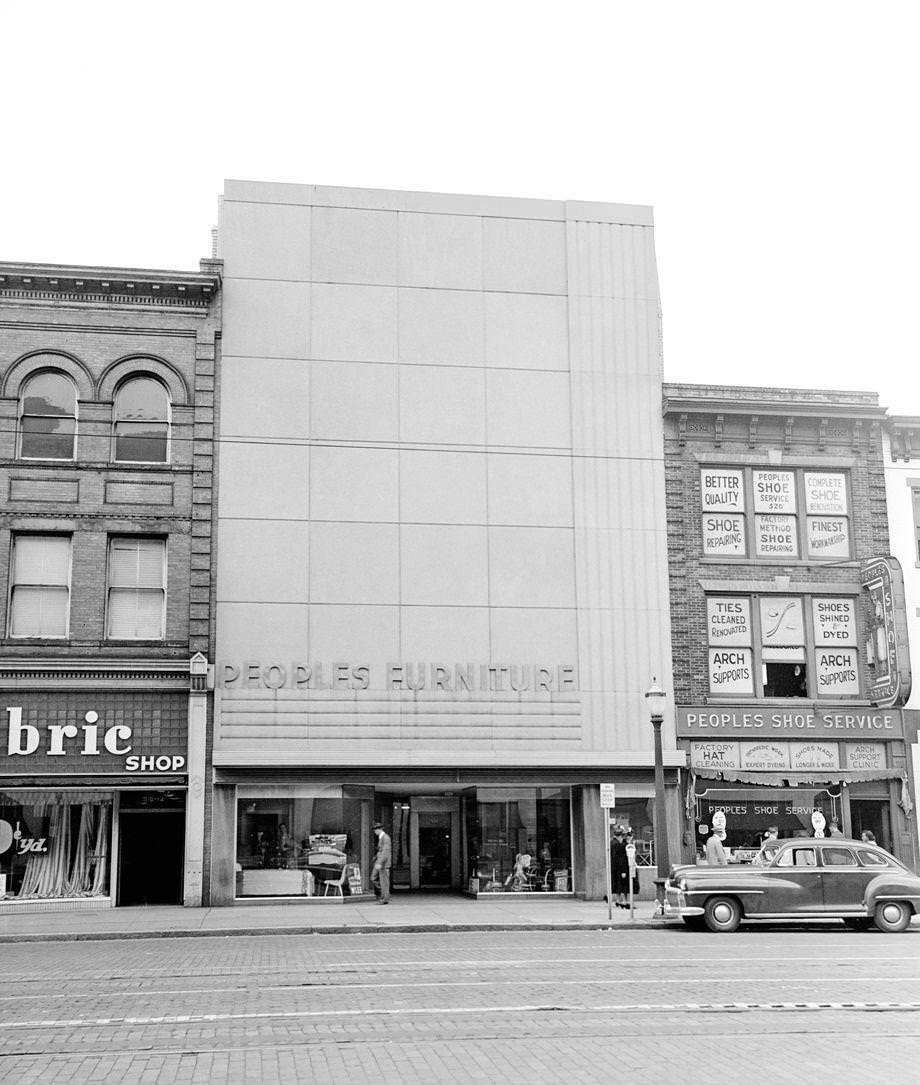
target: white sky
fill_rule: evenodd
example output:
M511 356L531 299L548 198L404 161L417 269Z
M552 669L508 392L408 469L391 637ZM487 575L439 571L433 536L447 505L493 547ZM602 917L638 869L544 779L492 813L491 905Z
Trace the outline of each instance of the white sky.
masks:
M653 204L664 319L666 380L870 389L895 412L920 414L917 374L920 228L918 163L920 4L831 0L602 2L326 3L202 1L52 3L5 5L2 20L4 103L0 140L0 259L191 269L210 251L209 235L224 177Z

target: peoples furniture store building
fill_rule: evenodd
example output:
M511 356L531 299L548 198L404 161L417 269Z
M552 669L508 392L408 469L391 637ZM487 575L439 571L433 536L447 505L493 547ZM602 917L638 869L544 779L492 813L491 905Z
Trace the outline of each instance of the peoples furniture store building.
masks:
M394 889L603 896L605 863L599 783L617 784L616 819L637 831L644 860L652 863L653 736L643 695L654 675L667 689L671 671L661 434L659 306L651 212L641 207L227 182L221 213L224 319L220 407L220 465L211 902L270 897L336 900L367 893L373 853L372 822L381 820L392 837ZM677 767L686 763L670 730L664 742L673 840L678 837Z

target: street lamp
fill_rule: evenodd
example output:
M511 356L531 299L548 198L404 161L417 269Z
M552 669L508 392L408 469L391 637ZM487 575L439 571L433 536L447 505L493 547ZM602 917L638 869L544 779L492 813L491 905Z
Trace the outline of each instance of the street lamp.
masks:
M664 915L664 887L669 871L669 853L667 832L663 756L661 731L664 718L664 710L666 695L653 676L651 687L645 694L649 709L654 736L655 776L655 851L657 863L657 877L655 881L657 905L656 915L660 916Z

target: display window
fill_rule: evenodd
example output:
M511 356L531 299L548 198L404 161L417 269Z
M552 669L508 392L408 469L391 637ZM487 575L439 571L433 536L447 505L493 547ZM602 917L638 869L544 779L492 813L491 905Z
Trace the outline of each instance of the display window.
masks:
M475 788L464 796L467 863L469 874L468 889L472 892L571 892L571 804L569 788L510 788Z
M826 789L795 788L709 789L695 797L696 844L698 857L703 858L707 839L712 832L719 832L730 861L750 861L758 852L770 829L775 828L779 838L814 837L819 829L826 836L832 820L840 821L840 793L837 787Z
M112 810L113 794L108 792L48 791L0 791L0 898L28 900L80 897L106 897L109 893Z
M337 786L250 786L237 788L236 896L241 897L286 896L320 897L357 895L368 890L372 792L368 789Z

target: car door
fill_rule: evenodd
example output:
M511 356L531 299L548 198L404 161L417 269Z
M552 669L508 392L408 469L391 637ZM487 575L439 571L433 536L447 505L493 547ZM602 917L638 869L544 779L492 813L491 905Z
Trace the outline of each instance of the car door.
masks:
M825 910L833 914L866 914L864 899L867 885L879 872L879 868L869 868L858 864L855 847L833 844L820 848Z
M821 868L817 864L817 850L814 844L785 845L778 853L770 867L764 871L764 893L755 912L760 914L777 915L816 914L824 910Z

